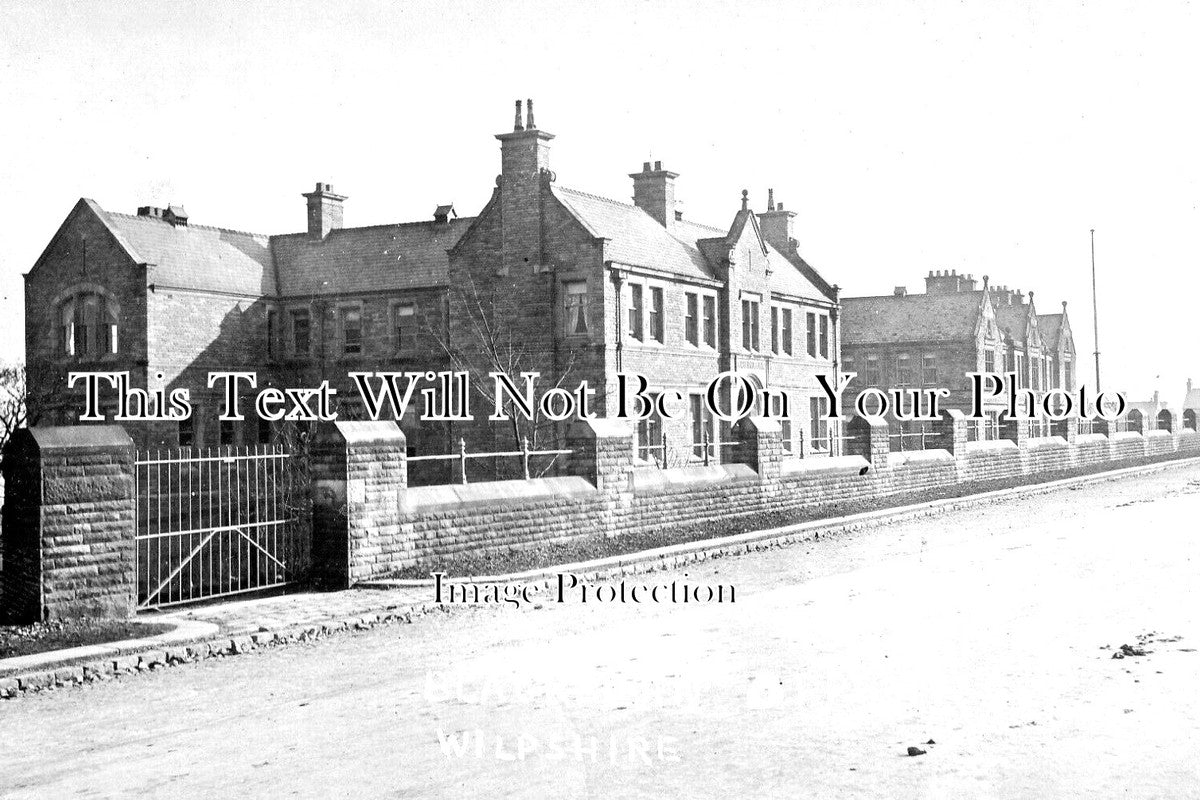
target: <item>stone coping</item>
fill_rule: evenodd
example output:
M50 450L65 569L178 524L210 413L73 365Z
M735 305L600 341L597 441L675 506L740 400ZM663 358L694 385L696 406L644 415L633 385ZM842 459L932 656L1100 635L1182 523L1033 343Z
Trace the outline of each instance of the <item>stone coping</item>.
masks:
M743 481L758 481L759 475L752 468L744 464L724 464L720 465L679 467L657 470L643 470L632 472L630 480L634 491L638 493L653 493L657 491L668 491L675 488L711 484L725 484Z
M781 462L780 472L782 476L804 474L865 474L864 470L870 470L870 462L861 456L840 456L834 457L814 455L806 458L792 457L785 459Z
M451 484L409 488L399 493L402 513L414 514L443 509L448 506L459 508L477 503L491 503L498 500L515 501L589 496L596 493L596 488L583 477L564 476L524 480L487 481L463 485Z

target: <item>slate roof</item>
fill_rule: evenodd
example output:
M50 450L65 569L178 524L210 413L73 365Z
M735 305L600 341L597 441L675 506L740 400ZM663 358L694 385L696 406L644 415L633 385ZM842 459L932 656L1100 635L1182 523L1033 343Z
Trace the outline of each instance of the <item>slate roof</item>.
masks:
M270 237L279 276L279 293L283 297L341 292L356 293L380 290L403 290L447 285L449 259L446 251L457 243L474 218L455 218L446 223L428 221L331 230L323 240L313 240L305 233Z
M914 294L903 297L887 296L842 298L841 325L843 341L847 344L859 344L916 341L954 341L974 338L982 292L960 292L943 294Z
M92 202L92 207L107 224L135 261L152 265L149 279L151 283L191 289L212 290L251 295L272 294L276 289L269 237L257 234L199 225L173 225L162 218L105 212Z
M332 230L322 241L311 240L306 233L270 236L201 225L175 225L163 218L106 212L92 201L84 201L102 219L135 261L152 265L149 282L166 286L237 294L291 296L446 286L448 279L448 249L454 245L470 225L472 218L455 218L444 224L431 221Z
M551 191L593 235L607 239L606 256L614 261L664 272L686 278L718 280L716 265L728 254L728 241L733 231L704 225L688 220L676 220L669 231L643 210L634 205L555 185ZM792 296L820 299L825 297L824 292L802 272L798 265L768 244L767 249L773 266L772 283L775 290Z
M1042 339L1043 344L1048 347L1057 349L1059 342L1059 338L1062 326L1063 314L1060 313L1056 314L1037 314L1038 326Z
M676 223L679 235L674 236L641 209L635 206L564 187L553 186L552 190L556 198L578 217L594 235L609 239L605 254L614 261L663 271L685 277L713 280L717 277L696 243L700 239L726 235L726 231L684 222Z
M1024 304L1010 304L999 302L993 302L997 323L1001 331L1018 343L1024 342L1028 323L1028 306Z

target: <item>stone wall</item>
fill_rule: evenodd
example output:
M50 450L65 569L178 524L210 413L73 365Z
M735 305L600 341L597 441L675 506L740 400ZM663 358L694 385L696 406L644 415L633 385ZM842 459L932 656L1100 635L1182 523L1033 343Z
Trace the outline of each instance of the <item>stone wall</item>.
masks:
M389 524L353 523L362 540L350 553L350 582L470 552L480 556L564 542L599 532L612 536L650 533L666 525L690 525L774 512L784 512L965 482L1001 481L1033 473L1051 474L1080 466L1122 462L1186 450L1200 450L1200 436L1193 432L1140 434L1124 433L1078 435L1073 427L1063 436L1031 438L1014 433L1013 439L968 443L966 421L958 411L949 411L938 427L943 448L901 454L888 452L887 426L854 419L847 426L854 455L800 459L782 453L778 423L771 420L747 420L740 427L739 463L660 469L640 469L631 425L609 420L594 420L578 426L570 435L572 475L554 478L429 487L397 487L399 516Z

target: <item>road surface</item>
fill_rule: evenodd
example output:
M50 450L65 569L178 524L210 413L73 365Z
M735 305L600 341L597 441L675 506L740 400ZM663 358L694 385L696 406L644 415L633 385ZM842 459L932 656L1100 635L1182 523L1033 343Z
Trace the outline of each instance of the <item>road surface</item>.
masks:
M0 796L71 798L124 796L205 797L893 797L1195 797L1200 795L1200 633L1198 626L1200 467L1188 465L1139 477L1001 502L838 538L629 579L628 584L680 583L735 586L734 604L572 604L470 609L380 629L0 703ZM1145 643L1148 656L1113 659L1114 648ZM910 758L909 745L928 751Z

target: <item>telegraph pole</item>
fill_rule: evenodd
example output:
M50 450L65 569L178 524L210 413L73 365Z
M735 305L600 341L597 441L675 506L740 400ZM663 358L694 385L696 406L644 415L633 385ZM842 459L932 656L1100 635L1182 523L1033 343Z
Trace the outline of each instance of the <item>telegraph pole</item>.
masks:
M1091 229L1091 254L1092 276L1093 302L1094 340L1095 349L1094 352L1096 384L1095 391L1100 392L1100 356L1098 336L1098 310L1096 286L1095 254L1094 237L1095 229Z

